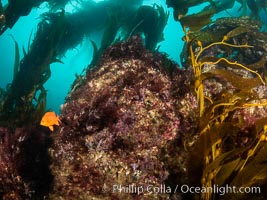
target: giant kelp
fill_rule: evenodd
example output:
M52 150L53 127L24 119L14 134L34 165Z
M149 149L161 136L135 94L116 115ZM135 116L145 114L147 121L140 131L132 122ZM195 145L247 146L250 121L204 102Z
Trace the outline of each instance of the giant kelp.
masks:
M199 110L199 137L191 151L191 155L189 159L189 171L198 176L192 177L191 184L198 185L204 187L223 186L228 185L238 187L251 186L259 186L263 189L266 184L266 176L264 173L266 169L264 151L266 132L266 112L267 108L265 79L266 75L265 62L266 64L266 45L261 45L267 36L263 33L259 32L259 26L255 25L248 25L252 22L247 18L235 19L231 18L227 24L228 19L222 19L209 28L194 33L186 34L185 38L187 42L188 56L188 65L193 68L195 79L194 89L198 100ZM244 193L237 196L233 193L222 197L217 193L205 192L200 195L202 199L245 199ZM221 30L219 37L221 37L219 41L212 41L215 37L207 37L206 42L203 36L206 31L210 34L219 29ZM254 198L264 198L264 195L261 196L254 194ZM243 178L244 174L249 174L249 178Z
M162 38L162 33L169 15L159 6L152 7L146 6L136 7L141 2L137 1L129 2L122 7L119 2L105 1L98 3L92 1L80 2L81 6L72 13L66 13L63 9L56 12L51 12L43 14L33 41L29 46L27 52L23 47L24 57L20 60L18 45L15 40L15 54L14 75L12 83L7 87L6 95L2 100L1 121L7 125L29 122L33 119L38 120L45 108L46 92L43 85L49 78L51 74L50 68L50 64L54 62L60 62L59 57L64 55L67 50L75 47L82 42L84 37L100 29L104 30L102 41L99 48L95 48L95 56L92 61L91 65L95 64L101 54L106 48L120 39L118 35L123 28L127 31L120 38L125 38L137 31L132 25L140 25L140 20L144 25L138 27L138 31L144 32L146 43L151 50L155 49L156 45ZM157 29L147 29L145 25L153 25ZM11 1L7 6L16 6ZM65 5L67 1L57 2ZM52 8L55 2L50 1ZM146 14L144 14L147 10L151 11ZM133 23L132 19L135 19Z
M178 20L179 16L182 15L186 15L190 7L195 6L201 4L205 2L211 2L208 0L167 0L166 3L168 7L172 7L174 10L174 19Z
M242 16L246 16L250 14L247 11L247 6L251 12L250 17L258 20L262 20L259 15L260 15L260 10L264 9L265 11L267 5L265 1L249 0L195 0L191 1L169 0L166 2L169 7L172 7L174 10L173 15L175 20L180 22L183 27L188 27L191 31L198 30L211 23L211 18L217 13L233 8L233 7L237 1L241 6L239 10L244 10L240 15ZM201 10L196 13L192 14L188 14L189 9L194 6L199 5L203 5L207 2L210 4Z
M83 40L83 38L93 31L104 29L106 33L112 30L112 34L105 34L102 40L101 51L117 41L116 37L122 27L128 25L128 19L133 19L124 16L125 9L120 9L120 12L116 13L117 9L120 5L107 1L99 4L89 2L85 2L86 6L73 13L66 13L63 8L55 12L55 5L51 4L51 12L42 15L32 42L30 35L28 48L23 48L23 58L19 53L19 45L13 37L15 45L14 71L12 83L7 85L6 89L0 89L0 132L2 139L0 142L2 146L0 153L0 179L5 179L0 186L0 198L7 199L42 199L47 193L50 188L52 179L48 166L50 161L47 155L47 150L50 145L50 135L37 125L41 116L46 108L46 91L43 85L51 77L50 64L54 62L61 62L58 58L64 55L67 50L76 46ZM161 39L162 33L167 20L167 14L162 7L156 6L149 8L154 15L153 22L157 29L154 34L145 34L145 40L149 41L148 44L152 50ZM121 123L128 125L129 120L132 120L133 115L116 115L118 107L112 103L104 108L101 112L103 117L108 120L103 123L99 121L97 122L101 127L113 123L113 119L122 118L114 130L121 130ZM118 56L118 51L114 51L117 47L110 50L112 57L121 56L126 52L126 56L130 56L133 51L141 56L149 56L145 58L157 65L154 58L150 52L141 53L145 51L141 43L140 37L136 44L128 44L129 52L122 49ZM122 136L118 136L112 145L111 151L119 151L124 145L131 150L131 140ZM72 87L71 95L84 83L85 78L78 75ZM152 91L157 91L163 87L165 79L159 80L156 78L155 82L152 86ZM131 1L131 7L127 10L130 15L135 17L137 6L139 1ZM171 127L165 134L167 138L172 137L177 127L177 123L173 122ZM96 22L92 16L101 13L101 17ZM161 163L159 159L156 164L156 169L161 169ZM175 64L169 62L169 72L171 72ZM105 102L107 98L101 96L98 102ZM133 48L138 43L137 48L142 47L140 52ZM149 21L149 14L146 19L138 18L142 21ZM175 121L175 116L163 116L167 118L171 118ZM82 28L78 28L83 24L89 25ZM129 28L124 30L132 31L135 29ZM110 10L106 10L108 5L111 5ZM91 138L86 138L87 144ZM153 116L152 121L158 120ZM125 81L126 86L131 83ZM114 114L114 118L107 117ZM128 38L132 33L127 33ZM145 31L140 28L140 32ZM167 75L162 72L162 76ZM19 14L16 19L20 18ZM142 73L141 69L138 73ZM156 176L159 172L155 172ZM132 73L129 72L129 77Z
M131 23L133 25L129 27L132 29L129 33L130 34L135 34L139 32L140 32L144 33L145 37L145 44L147 49L154 50L156 47L157 43L162 41L163 39L163 31L167 23L169 15L169 13L164 11L163 7L156 5L152 7L150 6L140 6L137 11L134 19Z
M4 23L1 23L0 26L0 35L4 33L7 29L8 28L12 28L17 21L21 16L27 16L34 7L38 7L41 3L45 2L45 0L9 0L8 3L8 5L3 8L3 13L0 12L0 13L4 19Z
M4 7L0 1L0 35L4 33L8 28L12 28L19 19L20 17L29 15L29 14L34 8L38 8L42 3L47 2L49 3L50 7L50 9L54 11L54 13L58 9L64 8L67 3L71 1L69 0L56 0L58 1L50 0L9 0L7 4Z
M63 8L65 8L66 4L70 3L68 2L74 2L71 0L49 0L48 3L51 9L51 10L55 10Z
M51 74L50 68L50 64L57 61L56 57L57 55L56 50L58 42L61 38L64 32L65 21L65 15L63 11L57 13L44 16L44 20L39 25L38 30L28 52L24 56L22 60L18 63L18 50L16 50L16 54L13 80L6 92L6 96L4 99L3 106L1 112L1 125L17 125L30 122L34 122L34 119L38 121L45 109L46 92L42 85L47 81ZM16 49L18 49L18 45L16 43ZM53 23L49 22L53 21Z

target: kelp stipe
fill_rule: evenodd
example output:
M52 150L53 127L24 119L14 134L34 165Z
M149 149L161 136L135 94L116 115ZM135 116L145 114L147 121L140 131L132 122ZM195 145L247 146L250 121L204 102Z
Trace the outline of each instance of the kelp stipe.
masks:
M215 186L221 187L226 185L238 187L256 186L263 185L267 177L265 174L267 167L265 164L266 156L264 156L267 125L267 118L256 116L250 127L243 118L247 116L243 113L250 112L255 113L255 109L259 109L259 107L267 108L267 100L256 93L254 88L265 87L265 83L264 66L257 65L260 69L256 69L251 65L247 65L231 60L233 49L251 49L254 47L246 43L240 44L232 44L229 39L237 35L244 30L240 28L231 31L221 38L220 42L202 42L196 37L192 39L189 34L185 31L185 38L188 45L190 65L193 69L195 79L194 88L197 97L199 108L199 124L198 128L199 136L192 149L188 165L189 171L198 176L198 180L192 180L192 184L200 186L203 188L211 188ZM244 194L239 194L236 198L235 194L230 194L218 197L218 192L207 190L197 197L204 200L216 199L242 199ZM216 50L220 46L226 46L229 53L227 56L221 55ZM211 86L216 87L221 86L220 90L212 94ZM245 174L249 174L250 179L244 178ZM249 137L246 142L241 141L246 137ZM257 167L256 171L253 167ZM242 75L243 72L246 76Z

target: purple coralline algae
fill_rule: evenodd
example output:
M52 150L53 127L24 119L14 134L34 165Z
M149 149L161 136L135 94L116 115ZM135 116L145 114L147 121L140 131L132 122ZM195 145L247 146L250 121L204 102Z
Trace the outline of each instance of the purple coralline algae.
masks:
M50 151L54 161L51 167L54 178L54 188L49 198L54 199L62 198L67 199L169 199L173 193L174 185L186 180L186 152L183 146L184 140L189 138L190 133L196 127L190 124L196 124L197 103L194 95L190 90L192 74L189 70L183 70L173 63L169 62L173 69L171 73L162 65L163 56L159 54L154 55L143 47L141 39L138 37L134 37L129 40L110 47L103 55L100 63L86 74L81 85L71 93L62 108L61 119L62 123L55 138L54 144ZM154 189L162 192L150 192ZM175 174L176 178L171 177ZM184 133L188 134L186 138Z

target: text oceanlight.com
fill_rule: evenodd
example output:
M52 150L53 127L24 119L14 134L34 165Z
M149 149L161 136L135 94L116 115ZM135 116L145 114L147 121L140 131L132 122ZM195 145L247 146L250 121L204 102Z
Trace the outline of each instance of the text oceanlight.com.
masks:
M194 194L206 193L210 193L222 195L228 194L232 193L257 194L261 193L261 188L259 187L239 187L226 185L224 186L213 185L212 187L195 187L187 185L177 185L173 188L169 186L163 184L158 186L152 185L142 186L138 186L133 184L127 185L121 185L117 184L119 185L113 185L112 188L103 188L104 193L105 192L110 191L114 193L126 193L139 194L137 195L148 193L163 193L167 194L176 193L190 193Z

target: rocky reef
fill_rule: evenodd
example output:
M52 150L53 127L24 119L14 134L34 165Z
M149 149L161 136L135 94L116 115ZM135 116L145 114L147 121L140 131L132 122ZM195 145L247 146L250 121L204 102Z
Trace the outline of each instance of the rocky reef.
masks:
M266 165L267 153L267 111L266 62L267 48L265 43L267 35L262 32L259 24L246 17L240 18L221 18L213 24L198 31L185 32L185 45L181 55L183 68L181 68L164 54L147 50L140 36L134 36L110 46L102 54L96 65L89 66L84 76L77 76L66 99L65 103L61 106L60 125L54 127L55 131L51 133L47 127L42 127L34 121L25 123L21 122L22 126L10 127L0 127L0 199L8 200L41 199L119 200L158 199L174 200L183 199L221 199L254 199L261 200L266 199L267 171ZM250 192L230 192L225 190L229 188L247 188ZM182 186L192 187L187 193ZM209 186L218 190L206 191Z
M189 124L197 124L196 118L188 113L198 109L195 96L190 90L191 79L189 71L183 70L169 60L169 66L170 71L163 67L163 60L167 61L161 53L154 55L143 47L140 37L136 36L129 40L110 47L102 57L101 62L95 67L87 72L86 76L75 90L69 94L68 99L62 107L61 122L51 153L53 161L51 168L54 178L54 186L50 199L138 199L168 199L173 193L173 185L186 181L186 152L183 146L185 135L189 136L194 127ZM165 186L169 191L153 192L152 188L159 188ZM151 190L144 191L149 185ZM137 188L144 188L141 193Z
M26 127L13 129L1 127L0 130L0 199L7 200L41 199L50 191L53 178L49 166L51 161L48 152L48 148L51 147L52 139L49 135L49 131L42 127L24 126Z
M209 199L265 199L266 167L264 163L266 156L266 135L267 134L265 68L259 64L265 61L264 55L260 60L246 60L247 56L253 58L265 54L265 49L258 49L265 34L258 33L259 38L253 40L257 25L241 29L238 25L252 22L246 18L232 20L230 25L224 26L227 19L220 20L214 24L213 28L221 27L222 33L216 37L207 37L213 34L208 27L198 34L202 40L197 40L195 35L186 34L187 44L183 53L185 68L181 69L162 54L152 53L144 48L140 37L135 36L128 40L109 47L102 56L98 65L88 70L86 76L76 81L62 108L61 121L50 152L52 159L51 171L54 177L53 188L49 195L49 199L190 199L198 198ZM244 187L258 189L258 191L237 194L232 192L222 194L221 190L209 191L204 190L200 193L185 192L178 186L186 185L196 188L222 187L227 186L240 188Z

